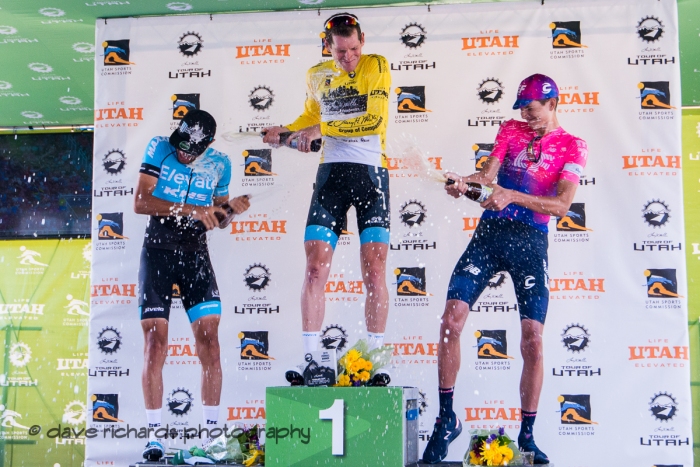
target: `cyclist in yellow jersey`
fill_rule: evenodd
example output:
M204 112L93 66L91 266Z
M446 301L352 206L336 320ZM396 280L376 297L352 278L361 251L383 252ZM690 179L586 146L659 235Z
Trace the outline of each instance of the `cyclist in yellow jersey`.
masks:
M296 140L298 151L310 152L312 140L322 138L322 157L317 176L305 232L306 268L301 300L304 353L317 349L325 311L325 285L329 274L334 249L347 221L347 211L353 205L356 210L361 246L361 267L367 294L365 312L370 348L382 346L388 311L388 293L385 276L390 227L389 194L389 178L386 166L385 141L391 80L387 60L379 55L362 55L364 37L357 16L347 13L332 15L325 23L324 42L334 59L314 66L307 73L307 95L303 113L287 127L267 127L263 141L274 146ZM302 384L303 376L293 369L285 375L292 385ZM387 373L377 373L370 383L385 386L390 381ZM280 141L280 133L293 131L286 141Z

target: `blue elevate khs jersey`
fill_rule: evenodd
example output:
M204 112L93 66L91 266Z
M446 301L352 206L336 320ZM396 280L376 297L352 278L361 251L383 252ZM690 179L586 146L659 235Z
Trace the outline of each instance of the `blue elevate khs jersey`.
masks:
M153 196L174 203L182 203L199 206L212 206L214 197L227 196L231 173L230 161L226 155L210 147L191 164L184 165L178 161L175 147L170 144L167 137L155 137L148 143L139 172L158 178ZM170 249L197 250L206 248L206 231L202 223L186 216L150 216L145 236L144 246L153 248Z

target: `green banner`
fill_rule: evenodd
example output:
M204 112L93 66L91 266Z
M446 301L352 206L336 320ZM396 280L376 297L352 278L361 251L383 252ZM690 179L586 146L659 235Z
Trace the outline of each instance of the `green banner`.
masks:
M84 458L87 382L88 323L89 315L89 277L91 253L89 240L22 240L4 241L0 243L0 266L2 273L0 284L0 339L4 340L1 353L2 369L0 376L0 465L36 465L40 458L42 465L81 466Z
M700 357L700 109L685 109L682 116L682 139L685 229L686 245L686 257L688 280L688 306L689 334L691 353L691 361L697 362ZM693 401L693 423L694 455L696 459L700 459L700 370L695 363L691 368L691 385Z

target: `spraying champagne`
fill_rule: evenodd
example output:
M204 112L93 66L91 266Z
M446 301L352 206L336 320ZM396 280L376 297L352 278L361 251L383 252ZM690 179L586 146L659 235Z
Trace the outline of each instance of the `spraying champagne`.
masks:
M493 189L485 185L473 182L466 182L467 188L466 193L465 191L464 196L478 203L481 203L488 199L491 194L493 193ZM446 180L446 185L451 185L455 183L455 180L451 179Z

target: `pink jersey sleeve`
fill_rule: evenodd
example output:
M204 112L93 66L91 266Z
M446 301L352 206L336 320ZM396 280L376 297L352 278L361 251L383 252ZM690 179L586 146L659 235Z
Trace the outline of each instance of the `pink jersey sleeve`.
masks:
M493 150L490 155L490 157L496 157L502 164L507 153L509 144L508 143L514 132L514 120L510 120L505 122L501 125L497 134Z
M577 138L573 138L569 147L567 159L560 174L559 180L567 180L578 185L580 177L581 177L587 161L588 150L586 142L584 140Z

